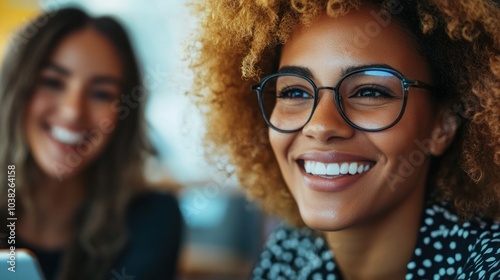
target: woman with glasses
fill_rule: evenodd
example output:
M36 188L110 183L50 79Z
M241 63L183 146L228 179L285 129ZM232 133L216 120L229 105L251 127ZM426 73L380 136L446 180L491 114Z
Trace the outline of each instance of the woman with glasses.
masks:
M0 216L2 223L0 230L0 249L8 249L9 253L21 248L29 249L37 258L46 279L146 279L173 279L181 241L182 221L177 201L172 194L153 192L147 189L144 174L145 160L154 153L146 136L144 89L141 79L140 68L125 29L114 19L106 16L94 18L75 8L67 8L42 14L24 28L15 36L1 71L0 88ZM23 277L12 273L8 279ZM19 265L18 270L26 269Z
M195 87L197 102L206 114L208 154L226 153L243 187L251 198L259 201L265 210L288 221L271 235L252 273L252 279L497 279L500 275L500 228L495 219L500 218L500 32L500 5L493 1L277 1L239 2L214 0L200 6L200 12L205 16L197 43L198 55L193 58L193 67L197 76Z

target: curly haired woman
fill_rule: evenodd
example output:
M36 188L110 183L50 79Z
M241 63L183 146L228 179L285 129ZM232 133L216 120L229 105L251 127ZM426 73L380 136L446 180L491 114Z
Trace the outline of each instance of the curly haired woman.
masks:
M195 85L196 101L207 116L208 154L222 153L227 154L243 187L251 198L259 201L264 209L287 220L290 225L277 229L270 237L252 273L252 279L498 279L500 275L500 229L497 221L500 216L500 3L493 1L302 1L227 1L213 0L203 4L200 10L204 17L192 66L198 78Z

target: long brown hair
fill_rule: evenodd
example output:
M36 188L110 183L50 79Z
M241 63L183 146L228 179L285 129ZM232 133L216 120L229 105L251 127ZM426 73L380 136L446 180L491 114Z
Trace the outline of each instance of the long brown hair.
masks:
M76 238L66 251L60 275L60 279L101 279L110 277L110 265L126 241L125 217L127 204L145 185L143 174L144 159L154 151L146 138L144 110L146 92L141 81L139 67L131 44L126 32L118 22L109 17L92 18L82 11L74 8L66 8L41 15L22 29L14 38L1 70L0 89L0 176L0 191L2 198L7 198L7 166L15 164L17 213L34 207L31 196L40 172L29 151L23 127L27 103L31 96L40 70L53 50L64 37L86 27L90 27L109 39L122 61L125 75L122 96L128 95L139 100L138 106L129 106L123 102L123 98L113 103L120 119L114 130L112 138L103 152L86 171L89 175L87 181L88 193L86 201L75 218ZM7 199L1 199L0 204L2 218L6 215Z

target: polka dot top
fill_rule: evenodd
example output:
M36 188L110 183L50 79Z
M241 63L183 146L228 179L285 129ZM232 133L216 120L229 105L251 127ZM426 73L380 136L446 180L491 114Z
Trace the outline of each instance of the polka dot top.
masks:
M425 208L417 243L413 256L407 267L406 279L489 279L500 279L500 224L478 219L460 224L457 216L444 205L433 204ZM297 228L282 227L275 231L269 238L252 273L252 280L265 279L281 280L288 279L299 280L303 279L322 280L342 280L339 270L336 266L334 256L324 238L308 228Z

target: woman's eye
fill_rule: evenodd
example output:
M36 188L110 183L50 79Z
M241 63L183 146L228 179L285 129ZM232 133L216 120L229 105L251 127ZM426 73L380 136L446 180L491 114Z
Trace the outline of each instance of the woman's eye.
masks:
M97 101L110 101L114 99L114 94L111 93L107 91L94 91L92 92L91 93L91 98Z
M43 77L40 80L40 86L41 86L48 89L55 90L62 90L64 86L63 82L61 80L53 78Z
M296 98L305 99L313 98L313 96L307 92L301 89L295 88L284 88L286 89L279 90L277 93L277 98L283 98L292 99Z
M394 98L395 96L391 92L384 88L370 87L358 89L351 95L350 94L350 98Z

